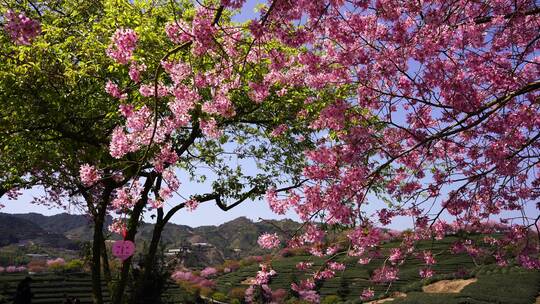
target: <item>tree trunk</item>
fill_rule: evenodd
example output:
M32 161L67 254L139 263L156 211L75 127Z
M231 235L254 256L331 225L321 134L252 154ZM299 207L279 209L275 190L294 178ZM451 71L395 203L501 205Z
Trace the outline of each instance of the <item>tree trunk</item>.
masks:
M131 265L132 257L134 256L131 256L122 263L122 268L119 279L115 286L113 293L112 302L114 304L121 304L123 299L124 293L126 287ZM126 240L134 241L135 235L136 235L138 222L144 205L141 204L137 204L134 209L132 214L129 220L128 229L125 239Z
M91 197L86 194L85 197L89 205L89 209L93 211L94 231L92 247L92 262L91 269L93 301L94 304L103 304L103 295L101 285L101 261L102 251L106 251L106 247L104 245L103 229L104 221L107 212L107 207L113 187L106 187L96 210L93 205Z
M103 241L102 238L103 220L100 220L100 214L98 214L98 218L94 218L94 232L92 248L92 264L91 268L92 276L92 282L93 304L103 304L103 298L101 286L101 249Z
M107 248L105 244L105 239L102 235L101 257L103 259L101 260L102 264L102 268L105 280L109 286L111 283L112 279L109 262L108 259Z
M140 217L148 199L148 194L152 186L155 179L155 175L150 175L147 179L145 183L144 189L140 199L133 209L129 220L127 232L125 240L134 241L138 226ZM131 256L122 263L122 268L119 279L115 287L113 294L112 300L112 304L121 304L123 300L124 292L126 288L128 278L130 270L132 258L134 256Z
M154 288L155 284L154 279L156 279L152 277L152 272L155 264L157 252L163 229L164 229L165 223L161 220L162 216L157 218L158 219L154 227L152 239L146 255L145 256L144 264L144 268L140 278L137 280L136 285L130 299L130 304L141 304L148 303L148 300L156 300L154 299L148 299L148 295L153 295L156 291L151 289Z

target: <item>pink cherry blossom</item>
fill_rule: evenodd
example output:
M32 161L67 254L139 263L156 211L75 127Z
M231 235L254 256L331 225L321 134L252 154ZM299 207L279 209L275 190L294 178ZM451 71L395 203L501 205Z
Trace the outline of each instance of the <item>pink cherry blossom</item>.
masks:
M140 86L139 91L142 96L147 97L151 97L155 96L155 85L144 84ZM157 88L158 96L159 97L163 97L168 95L169 93L169 88L163 84L159 83Z
M105 86L105 91L113 97L123 100L127 98L127 93L122 93L122 92L117 84L116 84L110 80L108 80Z
M394 265L398 264L404 259L402 251L398 248L394 248L390 250L392 251L391 252L389 256L389 261Z
M327 280L332 278L335 277L335 271L331 269L324 269L324 270L316 272L313 276L314 279L319 281L320 280Z
M114 219L112 223L108 226L108 230L111 232L121 235L126 231L127 227L125 222L121 220L117 219Z
M148 198L148 204L152 207L150 208L156 209L163 208L164 203L162 199L156 199L156 200Z
M224 6L229 7L234 9L238 9L242 7L244 5L245 1L246 0L221 0L221 4Z
M162 176L164 181L171 190L172 191L176 191L180 188L180 183L173 169L172 168L168 168L162 172Z
M213 100L204 104L202 110L210 114L217 114L223 117L231 117L235 115L234 107L232 103L228 97L224 93L220 92L215 96Z
M16 269L17 272L26 272L28 270L26 266L18 266Z
M254 101L254 102L259 103L263 102L265 98L269 95L269 89L267 84L263 83L250 83L250 87L251 91L249 93L250 98Z
M291 289L297 292L303 300L305 300L311 303L319 303L320 299L319 295L317 293L314 289L315 289L315 282L311 279L305 279L300 282L300 284L292 283L291 284Z
M111 38L111 43L107 50L107 55L118 63L122 64L126 64L132 59L134 51L137 45L138 37L134 30L130 29L122 28L118 28L114 34Z
M187 282L201 288L214 288L216 283L212 281L203 277L198 276L193 273L190 271L183 271L179 270L181 271L175 271L171 276L172 279L179 282Z
M306 231L302 236L304 242L311 243L319 243L323 241L325 235L324 231L315 225L309 225L306 227Z
M279 246L281 242L277 234L275 233L271 234L269 233L265 233L260 236L259 235L258 241L257 241L260 247L266 249L271 249L275 248Z
M193 19L191 33L194 38L194 46L192 50L193 54L197 56L200 56L204 54L214 45L213 36L215 35L216 29L213 25L213 11L201 6L197 10Z
M88 164L85 164L80 167L80 177L81 181L84 185L88 187L92 186L101 179L101 175L99 171L93 166Z
M14 266L10 265L12 266L7 266L5 269L6 272L9 273L13 273L17 272L17 268L18 267Z
M271 188L267 190L265 197L272 211L278 214L285 214L288 208L289 203L287 200L279 199L278 198L274 188Z
M65 265L66 262L65 261L63 258L55 258L57 259L48 260L46 261L47 267L56 267Z
M398 268L394 267L386 266L382 266L382 267L375 269L375 270L372 276L371 280L376 283L386 283L394 281L398 279L398 272L399 272Z
M195 211L197 208L199 204L199 201L195 199L191 199L187 201L186 200L185 205L187 210L190 211Z
M39 22L35 20L31 19L26 16L24 12L18 13L12 10L8 10L4 15L4 29L8 34L12 40L16 44L25 45L29 45L41 32L41 27Z
M255 278L255 284L258 285L266 284L269 282L270 278L276 275L277 274L275 270L271 269L269 265L264 264L260 264L260 266L261 270L258 271Z
M190 40L191 38L191 34L190 36L191 31L186 23L185 23L181 20L179 20L172 23L167 24L165 28L165 31L168 37L173 43L177 44L181 44Z
M304 247L310 254L320 257L335 255L340 248L363 265L375 259L386 261L373 272L372 282L385 284L398 280L399 268L406 259L413 257L422 260L421 277L433 276L434 253L418 251L417 243L424 240L440 240L453 233L501 233L503 237L481 243L466 238L452 245L450 253L465 253L474 258L494 252L496 261L502 265L514 260L524 268L538 268L538 249L526 244L532 227L517 223L530 221L527 211L539 207L538 138L540 123L537 105L540 73L538 53L538 14L534 14L534 0L519 1L519 5L506 0L471 3L436 1L397 3L389 0L349 1L336 0L327 4L311 1L276 1L261 8L261 19L247 21L242 28L216 19L214 7L197 6L193 16L170 23L163 29L173 44L181 44L190 61L180 55L161 63L164 72L158 80L157 98L141 98L140 102L120 109L126 123L113 130L110 151L115 159L148 147L153 168L167 176L159 194L164 199L171 198L180 185L173 176L176 162L169 140L199 129L206 139L227 140L237 129L231 123L233 117L241 120L245 110L287 109L294 122L276 115L274 122L257 125L270 145L300 140L309 144L303 152L305 163L298 175L308 182L286 194L271 187L265 193L270 209L279 214L294 211L304 223L304 230L286 243L290 247ZM313 277L291 287L305 300L319 302L314 281L331 278L343 267L330 260L322 269L314 270ZM133 63L137 39L121 30L109 49L109 55L119 63ZM327 244L325 225L349 227L344 247ZM268 285L270 269L264 269L258 277L258 286L247 289L246 300L260 290L264 294L272 294ZM412 231L391 233L382 228L402 217L411 217ZM133 204L132 193L122 187L115 195L115 206L125 209ZM277 235L265 234L259 238L259 245L269 249L280 245ZM155 84L137 84L136 96L155 97ZM244 1L221 0L224 10L241 8ZM399 238L400 244L389 249L380 245ZM123 97L120 88L107 89L116 98ZM497 226L489 221L512 213ZM252 102L247 107L238 94L246 94ZM129 78L139 81L140 75L130 69ZM373 298L373 289L365 289L365 298ZM199 201L186 201L188 210ZM154 135L154 116L158 119ZM125 33L128 44L121 39Z
M140 64L135 62L132 62L130 65L128 74L131 80L135 82L140 82L141 80L141 72L147 71L146 70L147 68L145 64L144 63Z
M330 262L329 264L328 262L328 267L332 270L337 271L341 271L345 270L346 267L345 264L336 262Z
M296 264L296 268L299 270L305 271L306 270L312 267L313 265L313 263L311 262L300 262Z
M111 202L111 206L116 210L121 210L130 209L139 201L142 190L140 183L138 181L134 181L131 185L120 188L116 190L114 198Z
M429 251L424 251L422 255L423 255L423 259L425 264L428 265L433 265L435 264L435 260L432 253Z
M304 300L310 303L319 303L320 301L320 297L316 291L312 290L302 290L298 292L302 300Z
M361 294L360 297L361 300L364 301L368 300L374 297L375 294L373 289L369 288L365 289L363 289Z
M222 135L223 131L219 129L216 121L212 118L211 118L207 120L202 120L200 121L200 125L202 132L210 138L215 139L219 138Z
M424 269L420 269L419 273L420 277L425 278L429 278L433 276L434 275L434 271L430 268L422 268Z
M167 144L162 147L160 152L156 155L155 159L153 162L155 168L157 172L163 172L165 165L174 165L178 160L178 155L174 150L173 152L171 145Z
M122 127L116 127L113 131L110 146L110 154L115 158L121 158L130 151L131 145L129 141L127 136Z
M276 137L281 136L279 135L283 134L286 130L287 132L288 126L284 124L280 124L280 125L273 129L271 133L271 136Z
M207 267L201 271L200 275L203 277L207 278L213 276L218 273L217 269L212 267Z

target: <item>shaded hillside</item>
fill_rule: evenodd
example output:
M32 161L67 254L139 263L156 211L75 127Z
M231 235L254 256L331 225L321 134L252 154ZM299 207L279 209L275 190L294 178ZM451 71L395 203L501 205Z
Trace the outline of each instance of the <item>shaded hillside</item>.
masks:
M45 231L35 224L29 221L4 214L0 214L0 246L4 246L24 240L34 238L37 236L43 235Z
M10 216L26 220L35 224L44 230L48 232L61 234L69 239L80 242L88 241L92 241L92 221L88 216L63 213L50 216L46 216L38 213L28 213L24 214L8 214ZM112 221L112 217L108 216L106 220L105 226L109 226Z
M6 246L12 244L23 243L28 242L44 246L56 248L77 249L78 247L77 243L67 238L62 234L45 230L33 221L7 214L0 213L0 246Z
M291 220L272 221L258 222L254 222L245 217L240 217L236 219L218 226L202 226L194 229L195 235L200 236L199 242L202 241L209 243L223 250L225 255L229 258L260 254L266 251L261 250L257 244L257 240L260 235L265 232L274 233L283 236L293 233L300 225L300 224Z
M89 226L92 220L88 217L83 215L75 215L64 213L50 216L46 216L41 214L35 213L29 213L25 214L9 214L11 216L29 221L37 225L46 231L64 234L70 230L83 226Z
M245 217L241 217L218 226L203 226L194 228L170 223L165 228L162 234L161 243L164 249L186 248L191 252L198 252L189 258L189 265L194 266L202 266L221 262L225 259L234 259L252 255L256 255L264 253L257 244L258 236L265 232L276 233L282 236L293 233L300 224L290 220L254 222ZM65 213L51 216L47 216L35 213L21 214L0 214L5 219L0 221L0 246L17 243L22 240L29 240L41 244L50 244L51 247L72 249L75 243L91 241L93 232L91 223L85 215L72 215ZM136 241L138 248L141 248L151 240L154 225L149 223L141 223ZM109 235L109 239L118 239L118 235ZM106 224L107 227L113 219L109 217Z

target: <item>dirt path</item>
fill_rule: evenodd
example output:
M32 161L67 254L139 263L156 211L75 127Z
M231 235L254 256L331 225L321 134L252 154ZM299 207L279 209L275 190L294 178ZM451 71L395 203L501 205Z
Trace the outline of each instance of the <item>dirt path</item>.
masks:
M428 293L459 293L468 285L476 282L477 280L475 277L470 279L444 280L439 281L432 284L428 285L422 287L423 292ZM407 294L399 292L394 292L390 297L378 300L370 301L365 304L380 304L392 302L396 298L402 297L406 297ZM540 297L539 295L535 304L540 304Z
M428 285L422 287L423 292L428 293L457 293L461 292L464 287L477 281L476 277L471 279L445 280L439 281L432 284Z

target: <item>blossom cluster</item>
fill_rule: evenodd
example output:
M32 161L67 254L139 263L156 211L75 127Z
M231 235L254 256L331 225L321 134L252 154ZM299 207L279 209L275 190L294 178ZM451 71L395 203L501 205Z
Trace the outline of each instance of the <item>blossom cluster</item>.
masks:
M2 267L0 265L0 273L6 272L7 273L13 273L26 272L27 270L28 269L24 266L18 266L10 265L12 266Z
M41 26L39 22L35 20L29 18L22 12L18 13L12 10L8 10L4 15L4 30L7 32L14 43L22 45L29 45L41 32Z
M132 59L134 51L137 45L138 37L137 33L133 29L118 28L111 39L111 44L106 50L107 55L118 63L122 64L126 64Z
M257 241L260 247L266 249L271 249L275 248L279 246L281 242L278 235L275 233L271 234L269 233L265 233L260 236L259 235L258 241Z
M88 187L93 185L97 183L101 178L101 175L99 171L94 166L87 164L85 164L80 167L80 179L83 184L84 185Z
M57 267L64 266L66 262L65 261L63 258L55 258L57 259L47 260L46 263L47 267L51 268Z
M271 278L278 273L273 269L272 269L270 265L265 263L259 265L261 269L257 272L256 276L249 287L245 292L245 299L246 303L255 303L255 299L254 294L256 287L261 291L262 298L266 299L265 302L271 302L271 299L276 296L271 289L268 284L270 283Z
M122 234L126 232L127 226L125 222L119 219L113 219L113 222L107 227L109 231L120 235L124 235Z
M301 299L310 303L319 303L320 301L320 297L316 291L315 290L316 285L313 279L303 279L299 284L293 283L291 285L291 289L297 292L301 298Z
M216 285L213 281L197 275L190 271L175 271L171 276L171 277L174 281L188 283L197 286L201 288L212 288Z
M105 91L110 95L115 98L117 98L121 100L123 100L127 98L127 93L123 93L117 84L116 84L110 80L109 79L106 83L105 87Z
M207 278L215 275L219 272L218 271L216 268L212 267L207 267L200 272L200 276Z

